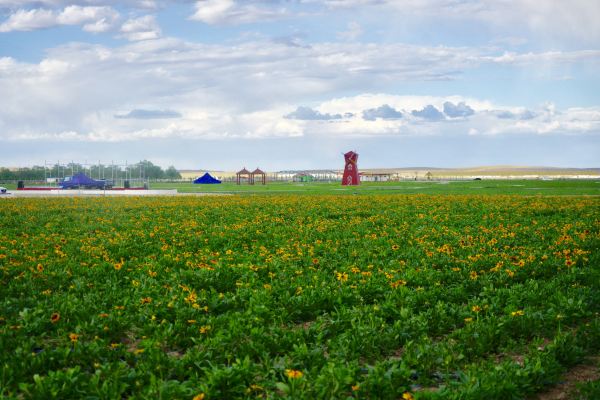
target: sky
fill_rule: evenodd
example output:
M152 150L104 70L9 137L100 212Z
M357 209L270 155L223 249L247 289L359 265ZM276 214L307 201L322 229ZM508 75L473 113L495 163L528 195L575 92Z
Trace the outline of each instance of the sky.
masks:
M600 168L600 23L600 2L587 0L175 0L0 0L0 165L14 167L48 163L135 162L146 159L164 167L173 165L179 169L235 170L245 167L278 170L343 168L343 153L354 149L359 155L358 165L363 168L438 167L464 167L496 165Z

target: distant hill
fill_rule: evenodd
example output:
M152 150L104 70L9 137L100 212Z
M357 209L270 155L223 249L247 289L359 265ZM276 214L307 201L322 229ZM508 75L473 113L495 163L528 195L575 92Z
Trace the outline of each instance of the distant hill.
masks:
M502 177L515 176L513 177L524 176L557 177L596 176L600 177L600 168L566 168L544 167L503 166L481 166L479 167L457 168L440 168L418 167L412 167L377 169L360 169L364 172L385 172L399 174L409 174L411 173L420 175L429 172L434 176L440 177L451 176L493 176Z

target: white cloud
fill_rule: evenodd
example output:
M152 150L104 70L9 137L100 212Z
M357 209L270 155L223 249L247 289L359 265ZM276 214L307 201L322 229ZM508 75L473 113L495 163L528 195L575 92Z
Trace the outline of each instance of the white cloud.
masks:
M189 19L203 22L207 24L241 24L278 19L288 15L286 9L277 5L269 7L261 4L263 2L229 0L202 0L196 1L195 8L195 12ZM258 3L259 5L252 3Z
M84 6L125 6L142 9L157 9L160 5L165 3L167 0L0 0L0 11L2 8L9 9L21 9L31 7L60 8L73 5Z
M590 44L597 43L600 38L600 2L587 0L547 0L543 1L533 0L489 0L485 1L471 0L304 0L304 2L316 5L322 4L332 10L345 10L358 9L363 10L367 7L388 15L395 14L399 23L410 23L415 20L422 24L426 21L434 21L441 16L446 20L482 22L490 29L494 30L500 37L513 37L518 32L533 36L543 43L582 42Z
M160 38L161 30L154 16L150 15L147 15L142 17L127 20L121 27L120 31L124 37L131 41L140 41Z
M358 39L363 33L363 29L359 23L353 21L348 23L347 29L346 31L338 32L337 37L343 40L348 40L350 41Z
M4 22L0 26L0 32L21 31L27 31L45 28L57 25L56 15L52 10L38 9L33 9L31 10L19 10L13 14Z
M90 32L104 32L110 29L119 18L119 14L113 8L104 6L100 7L93 6L85 7L72 5L65 8L60 12L48 9L35 9L27 10L21 9L10 15L8 19L0 25L0 32L21 31L28 31L53 27L63 25L83 25L83 29Z
M48 50L46 58L38 63L23 63L7 57L0 58L0 93L10 100L0 108L0 140L38 137L64 139L76 134L77 140L113 141L136 140L146 137L225 138L237 137L254 138L312 135L338 136L427 135L463 134L475 130L480 135L502 135L523 133L546 134L578 134L595 135L600 133L599 110L595 108L557 110L551 104L529 110L516 103L508 107L482 99L459 96L402 96L386 93L391 84L401 81L421 81L453 78L470 69L497 62L487 49L451 47L428 47L398 44L326 43L300 47L266 41L247 42L225 45L192 43L170 38L136 41L112 49L103 46L75 43ZM129 20L122 27L130 39L158 36L153 16ZM114 118L132 110L176 110L180 118ZM429 106L444 111L447 118L434 121L411 114L413 110L423 110ZM575 63L581 56L589 63L590 54L574 52L554 57L562 63ZM313 111L312 118L284 118L298 111L301 105ZM542 61L549 56L543 54L526 54L529 64L538 56ZM339 91L364 94L340 98ZM446 104L451 103L462 110L459 114ZM525 56L515 52L515 60ZM515 69L523 63L514 61ZM329 115L337 118L314 118Z

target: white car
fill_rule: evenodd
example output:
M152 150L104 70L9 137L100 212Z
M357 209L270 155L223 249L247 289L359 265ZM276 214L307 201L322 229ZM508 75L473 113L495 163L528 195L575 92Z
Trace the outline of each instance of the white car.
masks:
M0 187L0 194L5 194L7 193L7 189L4 187Z

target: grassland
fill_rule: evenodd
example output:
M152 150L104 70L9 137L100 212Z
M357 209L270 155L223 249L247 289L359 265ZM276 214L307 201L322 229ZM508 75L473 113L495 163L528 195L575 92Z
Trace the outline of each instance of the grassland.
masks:
M150 186L154 189L176 189L182 193L206 192L211 193L256 194L400 194L427 194L438 195L449 194L456 195L465 194L486 195L509 194L532 195L600 195L600 179L596 180L553 180L549 181L539 180L447 181L442 182L436 181L367 182L355 187L342 187L339 182L327 183L314 182L308 183L270 182L266 185L237 185L233 183L226 183L215 185L195 185L191 183L155 183Z
M181 193L222 193L246 195L251 194L289 194L293 195L316 194L344 195L387 194L404 194L459 195L463 194L490 195L600 195L600 179L594 180L577 180L573 179L559 180L486 180L432 181L365 182L356 187L344 187L338 182L321 182L299 183L293 182L270 182L266 185L239 185L228 182L216 185L196 185L188 182L184 183L158 182L151 183L150 188L155 189L176 189ZM1 184L11 190L15 190L17 185L9 184Z
M436 195L293 196L275 194L267 196L116 198L5 199L0 208L0 395L9 398L137 398L230 399L237 398L360 399L517 399L529 397L561 381L561 374L600 352L600 197ZM597 385L587 385L584 390L597 395Z

